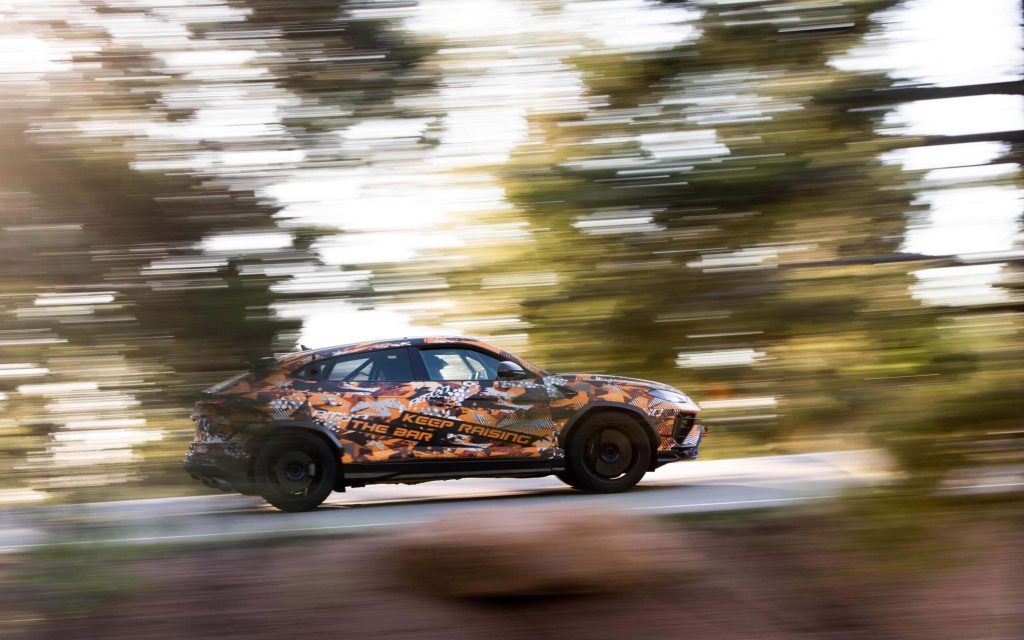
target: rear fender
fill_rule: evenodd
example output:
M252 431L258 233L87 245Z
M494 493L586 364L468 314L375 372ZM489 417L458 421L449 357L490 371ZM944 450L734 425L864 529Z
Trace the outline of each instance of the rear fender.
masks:
M315 433L326 441L335 453L335 460L338 465L338 472L335 491L344 491L344 466L341 461L341 454L343 447L336 435L328 428L311 421L295 420L282 420L263 424L255 424L249 425L249 430L252 436L249 442L250 461L249 470L250 481L256 482L256 472L255 465L259 455L260 448L266 443L279 435L300 430Z

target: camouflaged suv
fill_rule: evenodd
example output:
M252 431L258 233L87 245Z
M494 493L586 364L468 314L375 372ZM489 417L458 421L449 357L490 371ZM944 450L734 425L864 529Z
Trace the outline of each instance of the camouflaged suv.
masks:
M551 374L511 354L473 339L432 337L363 343L301 352L264 360L255 369L205 391L191 416L197 425L184 462L189 474L211 487L261 495L280 510L299 511L316 508L332 491L384 482L417 482L465 477L534 477L553 474L580 491L619 492L634 486L646 472L671 461L696 458L705 429L695 422L699 407L681 391L660 383L605 375Z

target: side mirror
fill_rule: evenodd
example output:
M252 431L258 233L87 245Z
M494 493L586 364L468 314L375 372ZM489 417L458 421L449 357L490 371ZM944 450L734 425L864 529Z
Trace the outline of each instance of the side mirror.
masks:
M529 378L531 375L518 364L512 361L501 361L497 367L497 378L505 380L520 380Z

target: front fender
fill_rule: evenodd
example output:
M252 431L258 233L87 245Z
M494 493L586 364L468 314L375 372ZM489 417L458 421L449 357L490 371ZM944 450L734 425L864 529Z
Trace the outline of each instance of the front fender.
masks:
M587 404L571 416L558 435L558 445L561 450L565 449L574 427L582 422L587 416L598 412L611 410L625 412L636 418L643 427L652 445L652 451L656 452L659 444L659 438L657 429L651 417L635 406L623 403L608 401L595 401ZM652 457L656 459L656 455Z

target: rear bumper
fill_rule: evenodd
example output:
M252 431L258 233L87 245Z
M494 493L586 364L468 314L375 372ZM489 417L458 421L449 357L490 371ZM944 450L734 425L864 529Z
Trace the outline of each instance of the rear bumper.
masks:
M184 460L184 467L191 477L201 482L207 486L225 491L236 491L242 493L253 493L252 483L249 478L247 460L198 452L190 445L190 449Z

